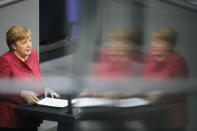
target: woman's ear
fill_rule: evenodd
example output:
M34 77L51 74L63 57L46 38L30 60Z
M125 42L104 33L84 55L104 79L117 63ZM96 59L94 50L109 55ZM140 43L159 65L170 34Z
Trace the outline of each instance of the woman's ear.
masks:
M12 44L11 47L12 51L16 51L17 50L16 45L16 43Z
M170 51L172 51L174 47L173 46L171 43L167 43L167 49Z

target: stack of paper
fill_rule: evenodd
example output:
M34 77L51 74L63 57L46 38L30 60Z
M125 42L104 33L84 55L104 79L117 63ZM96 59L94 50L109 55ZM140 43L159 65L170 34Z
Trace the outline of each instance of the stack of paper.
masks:
M124 99L116 100L114 106L119 107L130 107L141 106L150 104L150 102L144 99L140 98L126 98L128 99Z
M73 99L72 102L74 107L85 107L100 106L112 106L113 102L113 101L109 99L99 98L75 98L77 99Z
M50 106L51 107L56 107L61 108L59 107L64 107L68 106L68 100L59 99L53 98L49 98L47 97L38 101L38 105Z
M72 100L73 106L74 107L93 107L98 106L115 107L130 107L141 106L150 104L151 103L141 98L135 98L119 99L113 99L97 98L77 98Z

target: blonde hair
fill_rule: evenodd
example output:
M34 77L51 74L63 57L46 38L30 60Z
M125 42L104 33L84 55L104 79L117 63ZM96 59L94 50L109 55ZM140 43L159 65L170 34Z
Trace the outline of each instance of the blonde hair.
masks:
M177 33L173 28L168 26L163 26L165 27L161 27L157 29L153 32L152 36L154 39L158 39L166 41L170 44L171 44L173 48L174 47L176 46L177 38Z
M133 43L138 46L140 46L142 43L142 38L140 30L134 27L131 27L127 28L119 28L114 30L108 34L108 38L115 40L125 40Z
M6 38L7 44L10 50L13 51L12 45L16 43L17 41L29 38L33 37L32 36L32 34L30 30L23 26L17 25L18 26L14 26L10 28L9 29L6 34Z

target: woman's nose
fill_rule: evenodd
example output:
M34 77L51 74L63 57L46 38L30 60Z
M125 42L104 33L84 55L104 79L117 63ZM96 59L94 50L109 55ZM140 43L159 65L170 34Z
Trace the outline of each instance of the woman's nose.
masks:
M32 46L32 42L30 41L28 41L27 44L28 47L31 47Z

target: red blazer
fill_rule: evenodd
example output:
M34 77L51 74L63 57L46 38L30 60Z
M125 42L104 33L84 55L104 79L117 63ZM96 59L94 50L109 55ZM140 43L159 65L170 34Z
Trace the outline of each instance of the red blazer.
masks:
M170 78L179 78L184 79L182 78L187 78L189 74L189 71L186 63L183 57L176 53L177 52L172 52L164 61L160 62L156 61L152 55L150 51L145 59L145 63L144 76L147 78L155 78L160 80L162 79L164 80ZM148 126L153 127L157 126L167 128L174 128L185 127L188 121L187 106L186 94L183 91L182 93L172 94L167 94L163 96L160 100L158 100L160 104L162 104L168 109L169 109L168 113L163 117L165 118L160 118L159 122L161 122L159 124L154 121L147 120Z
M145 62L145 68L144 75L145 77L160 78L184 78L188 77L189 71L186 63L183 57L176 53L177 52L172 52L164 61L160 62L155 60L151 53L150 51L146 57Z
M37 93L41 94L41 88L43 88L42 84L34 84L36 83L40 83L42 80L41 72L40 71L40 67L36 50L34 48L27 60L23 62L19 59L16 56L13 52L9 51L4 54L0 57L0 76L1 80L4 80L4 87L0 86L1 89L0 94L0 127L16 128L31 127L37 127L40 125L41 121L34 118L26 118L17 116L14 112L14 110L16 107L24 104L27 103L24 99L20 97L20 91L23 90L31 90ZM17 83L21 83L22 84L17 84Z
M98 66L95 68L93 68L92 75L96 76L107 77L124 77L135 76L139 76L141 74L142 64L142 55L140 54L134 55L136 56L128 57L127 59L123 60L122 59L116 60L112 60L110 55L110 51L106 50L102 51L98 54L98 56L96 62Z

